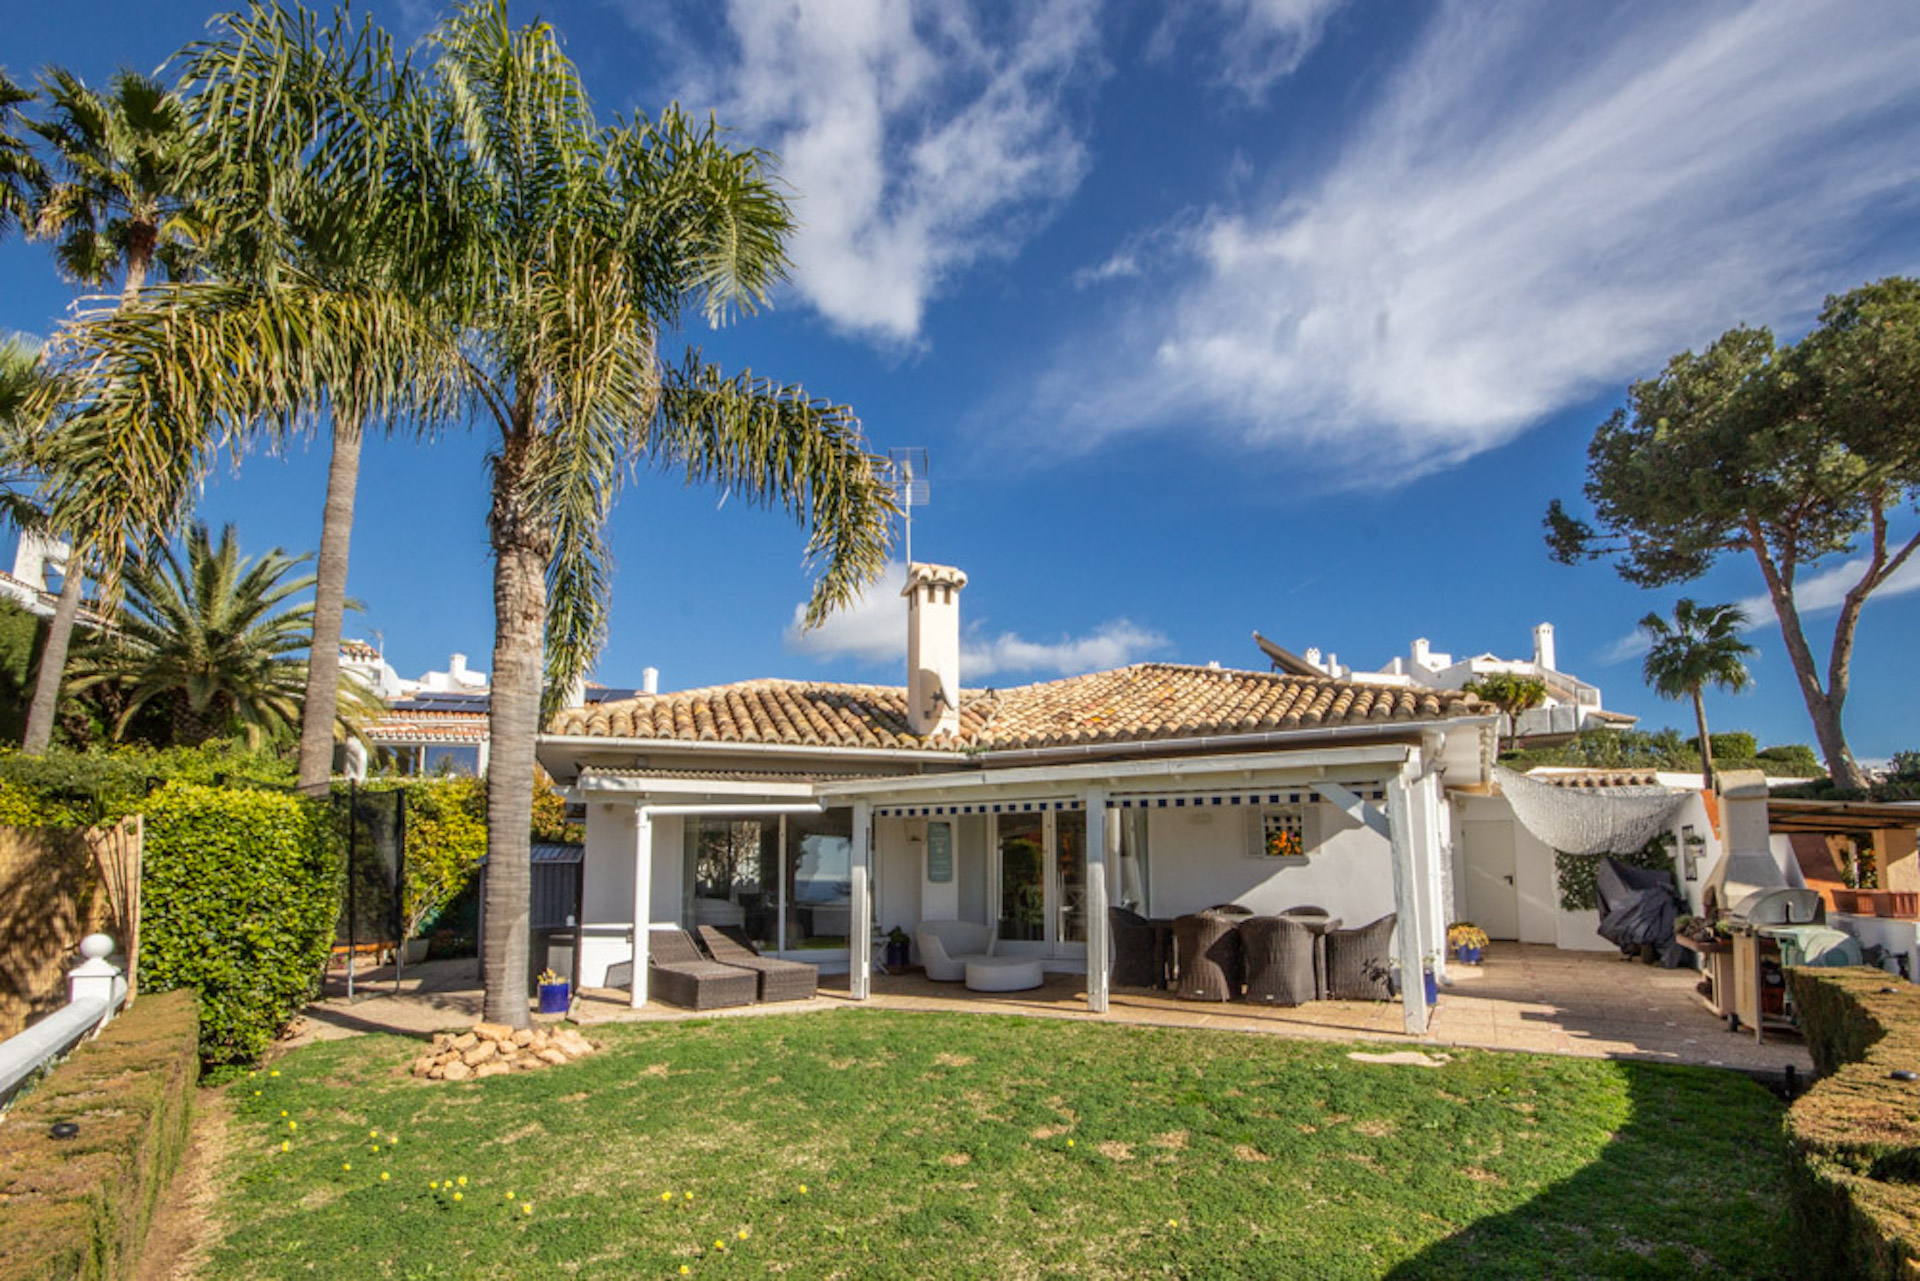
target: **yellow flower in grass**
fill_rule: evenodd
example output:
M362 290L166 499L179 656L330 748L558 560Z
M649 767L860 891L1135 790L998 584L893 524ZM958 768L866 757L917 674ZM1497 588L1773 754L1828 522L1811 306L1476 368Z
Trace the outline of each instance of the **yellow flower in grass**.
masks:
M736 1235L738 1240L745 1240L749 1236L747 1229L744 1228L737 1231Z
M463 1200L463 1194L457 1191L453 1195L452 1199L456 1202L459 1202Z
M512 1191L508 1191L505 1195L505 1199L510 1202L516 1199L516 1193Z
M283 1140L280 1145L280 1149L283 1153L290 1151L290 1146L289 1142Z
M693 1193L689 1191L683 1194L685 1200L689 1201L693 1199Z
M682 1264L679 1268L679 1273L682 1275L686 1275L690 1273L690 1269L688 1265Z
M439 1183L436 1181L430 1181L429 1186L430 1190L439 1190Z
M369 1131L369 1137L372 1138L377 1139L379 1135L377 1128Z
M289 1120L287 1124L290 1131L297 1130L297 1121Z
M457 1180L458 1184L463 1187L467 1185L468 1181L467 1176L459 1176Z
M349 1163L343 1163L342 1168L344 1172L350 1172L352 1168L350 1161Z
M390 1176L389 1172L383 1171L380 1176L381 1181L385 1182L390 1180Z
M521 1207L524 1215L531 1215L533 1208L530 1203L523 1203Z
M1178 1228L1178 1221L1175 1219L1169 1219L1166 1224L1170 1228Z
M268 1074L272 1077L276 1078L280 1076L280 1072L277 1070L273 1070Z
M673 1198L673 1194L669 1191L665 1191L661 1195L660 1199L664 1202L671 1202Z
M279 1112L280 1117L284 1118L288 1117L289 1113L288 1111L283 1109Z
M803 1183L798 1185L798 1190L800 1194L804 1195L808 1193L808 1188L806 1184Z

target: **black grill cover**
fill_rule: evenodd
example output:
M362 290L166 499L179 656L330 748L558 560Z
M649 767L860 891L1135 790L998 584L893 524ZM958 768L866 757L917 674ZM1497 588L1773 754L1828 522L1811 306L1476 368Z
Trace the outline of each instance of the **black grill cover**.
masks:
M1674 926L1679 905L1670 872L1638 868L1604 857L1596 870L1600 921L1598 933L1627 953L1639 952L1643 945L1652 944L1663 966L1674 969L1683 963L1687 951L1675 940Z

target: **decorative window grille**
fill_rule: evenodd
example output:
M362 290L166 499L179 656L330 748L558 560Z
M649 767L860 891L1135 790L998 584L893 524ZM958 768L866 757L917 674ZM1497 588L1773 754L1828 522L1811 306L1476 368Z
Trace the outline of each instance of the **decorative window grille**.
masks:
M1261 807L1256 846L1252 852L1255 857L1270 859L1305 859L1307 852L1305 805L1295 804Z

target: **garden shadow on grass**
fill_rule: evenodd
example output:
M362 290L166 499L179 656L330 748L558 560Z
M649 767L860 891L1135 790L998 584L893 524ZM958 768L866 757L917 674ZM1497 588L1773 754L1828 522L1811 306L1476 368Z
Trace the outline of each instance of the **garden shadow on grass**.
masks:
M1509 1211L1478 1219L1387 1272L1396 1279L1504 1276L1709 1276L1822 1278L1833 1274L1820 1266L1825 1253L1797 1233L1789 1201L1792 1155L1782 1128L1754 1142L1752 1124L1722 1124L1734 1112L1751 1114L1756 1100L1746 1092L1769 1093L1751 1079L1729 1071L1622 1060L1616 1063L1627 1084L1631 1116L1591 1163ZM1702 1220L1718 1223L1717 1237L1731 1244L1712 1254L1692 1243ZM1754 1163L1765 1169L1766 1196L1752 1190ZM1499 1271L1488 1270L1489 1256L1510 1261Z

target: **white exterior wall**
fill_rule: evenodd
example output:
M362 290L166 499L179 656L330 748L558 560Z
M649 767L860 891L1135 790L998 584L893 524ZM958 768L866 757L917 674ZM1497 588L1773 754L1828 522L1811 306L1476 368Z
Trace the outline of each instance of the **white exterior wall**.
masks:
M1276 866L1272 860L1252 855L1245 809L1151 810L1148 833L1150 906L1155 917L1174 917L1223 903L1239 903L1260 914L1274 914L1305 903L1323 907L1350 927L1366 924L1395 910L1389 842L1330 805L1319 803L1308 806L1309 855L1304 866Z
M909 820L893 817L879 817L874 820L874 856L877 883L878 929L876 940L883 939L889 929L897 926L911 934L918 921L927 915L921 905L921 879L924 874L924 839L918 844L909 841Z
M632 806L594 803L587 806L586 841L582 869L581 978L582 987L606 987L608 966L629 962L633 954L632 929L635 814ZM661 816L653 820L651 923L678 922L681 916L684 861L683 820L677 816Z

